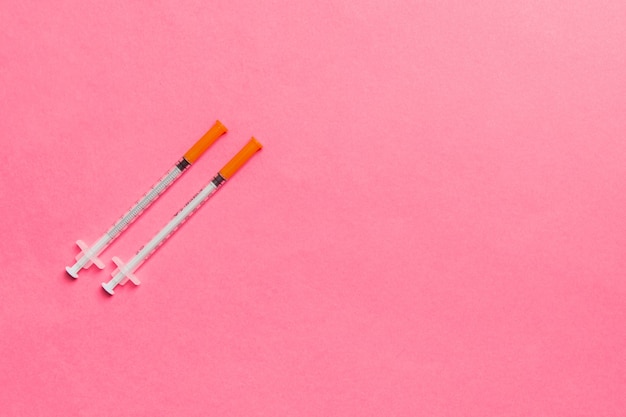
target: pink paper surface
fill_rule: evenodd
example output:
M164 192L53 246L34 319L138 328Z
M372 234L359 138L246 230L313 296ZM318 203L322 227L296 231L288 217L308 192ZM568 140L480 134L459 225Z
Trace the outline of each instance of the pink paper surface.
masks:
M237 0L218 2L168 0L156 2L4 2L0 16L0 191L2 300L0 311L0 416L461 416L623 416L626 412L626 9L625 1L354 1L322 2ZM77 253L76 238L92 243L219 118L231 130L104 253L105 270L89 269L74 281L63 271ZM266 146L137 271L142 286L125 285L111 298L99 286L113 272L112 255L126 261L172 217L253 134Z

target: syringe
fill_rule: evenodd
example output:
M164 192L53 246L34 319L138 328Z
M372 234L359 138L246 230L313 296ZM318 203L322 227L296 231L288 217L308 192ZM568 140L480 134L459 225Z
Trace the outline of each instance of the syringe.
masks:
M133 273L188 217L190 217L197 208L222 185L234 175L236 171L263 146L254 138L252 138L218 173L212 180L212 181L201 190L179 211L174 216L166 226L144 246L140 249L132 259L126 264L117 257L112 257L113 261L118 267L112 274L113 278L108 282L103 282L102 286L109 294L113 295L115 287L119 284L124 285L128 280L132 281L137 286L141 283Z
M105 265L97 256L115 239L125 230L127 226L131 223L178 178L223 134L227 131L227 128L218 120L183 156L146 194L142 197L97 241L90 247L84 241L80 240L76 242L81 251L76 257L76 262L72 267L66 266L67 273L74 278L78 278L78 272L83 268L88 268L94 263L98 268L103 269Z

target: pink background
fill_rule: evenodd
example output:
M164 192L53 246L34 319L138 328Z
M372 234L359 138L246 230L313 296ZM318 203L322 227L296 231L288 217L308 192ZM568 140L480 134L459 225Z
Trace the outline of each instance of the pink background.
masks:
M2 290L0 314L0 415L125 416L383 416L623 416L626 411L626 2L620 1L354 1L322 2L233 0L217 2L171 0L150 2L3 2L0 14L0 190ZM97 239L218 118L231 129L194 167L103 254L107 269L84 271L76 282L63 271L78 251L73 241ZM138 271L141 287L125 286L111 298L99 287L113 269L112 255L128 260L253 134L266 146Z

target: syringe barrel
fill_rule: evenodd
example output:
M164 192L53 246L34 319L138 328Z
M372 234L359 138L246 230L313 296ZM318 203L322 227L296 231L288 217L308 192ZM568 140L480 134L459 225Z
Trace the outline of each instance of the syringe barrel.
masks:
M127 264L128 269L133 272L161 245L166 241L169 237L187 218L191 216L196 209L215 192L225 180L219 175L199 192L168 222L166 226L157 233L149 242L145 244Z
M111 227L107 233L112 240L114 239L125 229L153 202L166 190L167 190L189 165L180 164L184 159L183 157L145 194Z

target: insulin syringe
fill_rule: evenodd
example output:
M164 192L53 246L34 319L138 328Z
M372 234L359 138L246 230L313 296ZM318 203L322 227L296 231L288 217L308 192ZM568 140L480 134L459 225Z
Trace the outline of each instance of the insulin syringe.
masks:
M114 288L119 284L124 285L128 280L132 281L137 286L140 282L134 274L135 270L195 211L198 207L222 185L230 179L240 167L258 151L263 147L254 137L218 172L219 173L176 214L164 228L136 253L136 255L127 263L122 262L118 257L112 257L113 261L118 267L112 274L113 278L108 282L102 284L102 286L109 294L114 295Z
M227 129L220 121L216 121L209 131L207 131L161 179L122 216L103 236L90 247L84 241L80 240L76 242L81 251L76 257L76 262L72 267L66 266L67 273L74 278L78 278L78 272L83 268L88 268L94 263L98 268L103 269L105 265L97 256L115 239L155 200L184 173L186 169L194 163Z

